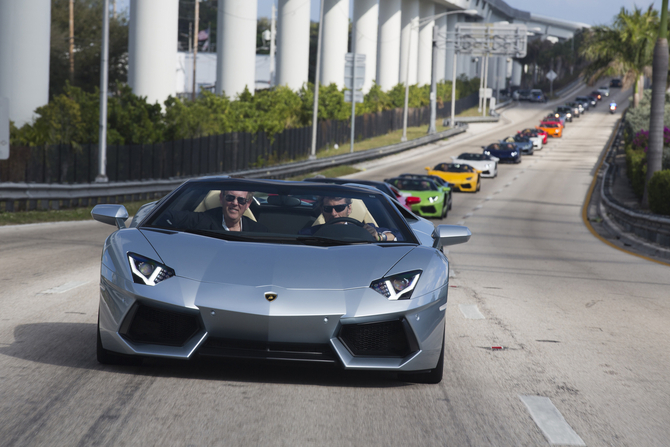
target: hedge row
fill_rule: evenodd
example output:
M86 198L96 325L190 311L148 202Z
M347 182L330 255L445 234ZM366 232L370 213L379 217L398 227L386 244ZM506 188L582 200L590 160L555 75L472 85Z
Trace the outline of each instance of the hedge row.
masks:
M670 169L658 171L653 175L648 187L648 196L650 209L654 214L666 215L670 216Z

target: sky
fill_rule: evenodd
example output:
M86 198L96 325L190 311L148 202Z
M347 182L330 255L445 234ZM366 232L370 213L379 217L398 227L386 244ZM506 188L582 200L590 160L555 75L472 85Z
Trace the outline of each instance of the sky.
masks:
M646 9L653 3L656 9L660 8L661 0L552 0L506 0L507 4L514 8L540 15L552 17L560 19L585 23L589 25L607 25L611 24L615 15L624 7L631 10L636 5L642 9ZM272 4L278 0L258 0L258 17L270 17ZM318 21L319 15L320 0L304 0L311 3L310 13L312 21ZM117 9L122 10L128 8L129 0L117 0Z

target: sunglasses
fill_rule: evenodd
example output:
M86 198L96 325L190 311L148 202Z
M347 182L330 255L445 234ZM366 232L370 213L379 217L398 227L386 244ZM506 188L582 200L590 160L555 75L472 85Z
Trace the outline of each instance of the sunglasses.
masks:
M333 209L334 210L339 213L343 211L349 205L347 204L340 204L342 205L327 206L323 206L323 211L328 214L332 213Z
M233 203L236 199L239 205L244 206L247 202L251 201L249 199L242 197L237 197L233 195L228 194L224 196L224 201Z

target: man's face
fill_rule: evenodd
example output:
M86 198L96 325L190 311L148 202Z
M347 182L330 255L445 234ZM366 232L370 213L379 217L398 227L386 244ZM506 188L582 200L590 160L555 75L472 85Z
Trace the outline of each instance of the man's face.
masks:
M334 218L343 217L348 217L351 212L351 205L346 203L346 199L343 198L338 200L331 198L325 198L323 204L322 211L325 221L328 222Z
M222 191L220 197L222 205L224 216L229 220L236 222L241 218L243 214L250 206L250 200L247 199L248 195L247 191ZM243 206L240 202L244 202Z

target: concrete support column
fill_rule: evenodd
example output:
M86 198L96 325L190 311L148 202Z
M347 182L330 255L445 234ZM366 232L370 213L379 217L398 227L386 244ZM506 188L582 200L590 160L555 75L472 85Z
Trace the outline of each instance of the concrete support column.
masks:
M294 90L298 90L308 81L309 65L310 8L310 2L303 0L278 0L278 8L276 77L277 85L285 85Z
M417 83L418 53L418 44L419 32L418 28L413 28L412 25L416 23L420 15L419 0L402 0L401 28L400 69L399 76L400 82L412 85Z
M446 57L446 40L447 22L448 16L443 16L435 20L435 25L437 28L439 42L436 62L437 66L437 82L445 80L447 76L451 76L451 71L446 71L447 58ZM446 7L438 5L435 5L435 14L438 15L446 12ZM452 58L453 60L453 53Z
M418 51L417 81L419 85L431 84L432 56L432 48L433 32L435 21L430 20L419 28ZM435 4L429 1L423 0L419 2L420 9L420 19L428 18L435 15Z
M341 89L344 85L344 73L345 55L348 51L349 15L349 0L324 0L324 15L322 47L322 53L320 77L321 84L326 85L334 83Z
M401 6L402 0L380 0L379 7L379 53L377 75L377 80L383 91L388 91L399 83L400 44L401 42Z
M147 97L148 103L163 102L168 96L176 94L176 78L177 56L179 0L130 0L128 83L136 95Z
M511 85L518 86L522 85L521 84L522 75L523 71L523 65L517 60L513 60L512 64L512 68Z
M257 2L253 0L218 0L217 24L217 55L216 78L216 93L226 95L233 99L247 88L253 93L255 89L255 66L256 44L257 14Z
M354 3L353 20L355 25L356 34L355 41L355 52L361 54L366 54L365 80L362 92L366 93L371 89L373 81L376 79L377 42L379 12L377 0L356 0Z
M0 0L0 96L9 99L9 118L18 127L32 122L35 109L48 103L49 91L50 31L51 23L51 0Z
M446 50L445 65L445 71L446 79L451 80L453 74L454 52L453 48L453 44L448 44L448 49ZM453 40L455 33L456 28L456 24L458 20L457 14L452 14L444 17L445 21L445 26L447 35L449 40ZM460 74L460 70L462 70L462 58L458 56L457 61L457 75Z

